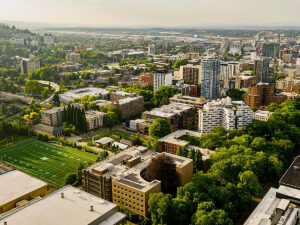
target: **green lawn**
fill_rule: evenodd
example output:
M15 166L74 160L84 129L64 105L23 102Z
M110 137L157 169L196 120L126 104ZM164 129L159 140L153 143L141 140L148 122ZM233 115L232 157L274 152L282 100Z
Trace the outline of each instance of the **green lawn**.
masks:
M86 164L96 161L97 156L91 153L83 152L71 147L54 145L34 139L30 138L7 145L9 146L4 146L0 147L0 160L4 161L4 162L14 166L16 168L42 180L58 188L64 186L64 180L66 175L73 172L76 172L79 164L81 163Z

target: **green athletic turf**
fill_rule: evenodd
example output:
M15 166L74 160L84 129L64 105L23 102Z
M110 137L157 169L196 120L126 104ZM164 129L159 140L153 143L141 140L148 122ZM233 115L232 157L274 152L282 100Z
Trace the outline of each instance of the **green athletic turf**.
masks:
M34 139L29 139L19 141L8 145L0 147L0 159L4 162L12 165L16 168L44 181L58 188L64 186L64 180L66 175L73 172L77 172L78 165L81 163L86 164L96 161L97 156L91 153L83 152L71 147L54 145Z

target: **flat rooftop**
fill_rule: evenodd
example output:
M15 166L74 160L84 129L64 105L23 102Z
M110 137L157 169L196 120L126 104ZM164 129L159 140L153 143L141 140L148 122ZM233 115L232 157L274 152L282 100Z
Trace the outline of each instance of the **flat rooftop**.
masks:
M142 146L135 147L135 146L125 150L110 158L103 161L97 163L87 168L90 173L99 174L106 177L112 177L112 180L126 185L137 189L141 191L145 192L157 185L160 181L155 180L151 182L147 181L141 177L141 172L147 167L151 160L153 158L159 154L166 154L171 157L174 161L177 167L182 168L193 160L186 158L166 153L158 153L151 151L146 148ZM132 163L131 168L128 163Z
M93 87L88 87L86 88L82 88L74 90L72 90L59 94L60 100L61 101L66 103L75 99L76 98L81 98L85 96L86 95L94 96L103 95L107 95L108 93L108 91L106 89Z
M177 114L180 114L187 110L188 110L192 108L192 106L185 104L174 102L172 102L168 105L164 105L159 108L156 108L150 111L143 112L146 114L156 116L158 117L169 118Z
M300 189L300 156L298 156L293 162L279 181L280 185L283 185L291 187L298 189Z
M210 101L204 97L198 97L186 96L181 95L183 94L178 94L176 95L175 95L171 98L170 99L171 102L181 102L189 104L198 105L203 105Z
M184 140L179 139L180 137L185 136L198 137L198 138L202 136L202 134L201 133L188 130L178 130L174 132L158 140L158 141L162 142L166 142L178 145L183 146L187 145L189 142Z
M67 225L65 224L79 225L100 224L98 225L109 224L116 224L126 217L125 215L119 212L116 205L107 201L87 193L71 186L67 186L45 197L35 201L23 208L18 209L6 215L0 219L0 224L6 221L10 225ZM60 197L63 192L64 198ZM93 206L93 211L91 211L91 206Z
M26 174L17 170L14 170L7 172L0 175L0 206L10 202L23 196L34 191L47 185L48 184L44 182Z

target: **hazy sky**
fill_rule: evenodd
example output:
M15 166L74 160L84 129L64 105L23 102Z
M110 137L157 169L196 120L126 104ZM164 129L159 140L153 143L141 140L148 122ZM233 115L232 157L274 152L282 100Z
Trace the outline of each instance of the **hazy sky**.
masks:
M238 24L261 25L267 24L280 25L300 25L300 0L0 0L0 21L7 21L42 22L52 23L75 24L85 24L107 26L111 25L120 26L149 26L153 25L168 26L192 26L204 24Z

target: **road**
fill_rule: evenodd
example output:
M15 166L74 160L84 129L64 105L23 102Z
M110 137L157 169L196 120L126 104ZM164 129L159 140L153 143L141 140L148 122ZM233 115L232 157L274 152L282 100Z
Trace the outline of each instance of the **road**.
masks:
M44 85L46 85L50 84L50 85L54 90L55 92L59 91L60 87L59 85L53 82L41 80L38 80L38 82ZM47 99L42 102L41 103L42 107L43 106L50 104L53 98L54 94L52 95Z

